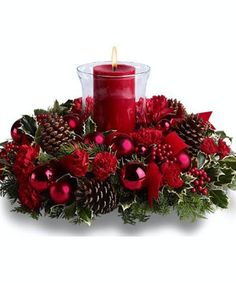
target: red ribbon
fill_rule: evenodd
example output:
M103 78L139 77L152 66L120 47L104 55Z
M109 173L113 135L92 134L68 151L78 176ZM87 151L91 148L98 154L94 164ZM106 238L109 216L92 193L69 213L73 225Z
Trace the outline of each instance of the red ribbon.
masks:
M186 143L184 142L182 138L181 139L177 133L173 131L174 132L171 132L165 137L164 142L171 145L172 151L174 156L175 156L182 151L188 147Z
M159 168L156 164L155 162L151 161L148 165L146 175L148 195L148 202L150 207L154 206L153 205L153 200L158 198L161 185L162 181L162 175Z
M204 112L196 114L205 122L205 123L209 123L212 129L213 130L216 128L210 123L209 122L209 120L212 114L212 111L208 111L210 112Z

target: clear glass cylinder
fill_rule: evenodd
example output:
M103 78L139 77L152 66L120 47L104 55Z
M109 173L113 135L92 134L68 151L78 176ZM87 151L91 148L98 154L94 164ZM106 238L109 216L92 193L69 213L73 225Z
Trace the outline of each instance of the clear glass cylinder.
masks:
M150 67L144 64L129 62L119 62L117 69L112 69L111 62L96 62L82 65L77 68L78 75L81 81L83 102L84 102L88 96L93 97L94 101L94 119L98 126L98 129L102 131L113 130L117 130L123 132L131 132L135 126L135 101L139 100L141 97L145 98L146 86L150 71Z

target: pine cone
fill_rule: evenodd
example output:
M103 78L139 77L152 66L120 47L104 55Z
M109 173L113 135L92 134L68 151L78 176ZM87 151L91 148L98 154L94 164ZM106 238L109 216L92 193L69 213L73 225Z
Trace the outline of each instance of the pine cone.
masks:
M169 99L168 102L168 106L173 109L173 113L172 113L176 119L182 119L186 118L187 114L186 110L184 106L181 102L176 99Z
M56 154L60 148L61 145L65 143L70 143L74 140L72 139L70 128L68 124L63 118L63 116L60 116L56 114L49 114L51 115L46 115L42 118L37 120L41 128L41 135L39 143L43 149L44 150L48 153L52 155L56 155Z
M178 134L185 142L189 147L189 150L192 155L196 154L199 150L201 143L203 139L206 134L207 128L207 126L199 116L195 114L192 114L187 116L184 120L180 122L175 126L175 130Z
M112 184L107 181L98 181L95 179L94 179L83 178L79 179L79 185L76 191L75 192L75 196L78 203L84 207L88 208L92 210L94 214L104 214L110 212L116 208L117 206L117 195L114 186L112 186Z

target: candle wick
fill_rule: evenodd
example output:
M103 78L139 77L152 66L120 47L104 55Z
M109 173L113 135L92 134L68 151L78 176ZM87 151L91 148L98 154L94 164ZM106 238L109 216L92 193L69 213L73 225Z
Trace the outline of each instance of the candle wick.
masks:
M112 71L116 71L117 70L117 66L113 65L115 66L112 66Z

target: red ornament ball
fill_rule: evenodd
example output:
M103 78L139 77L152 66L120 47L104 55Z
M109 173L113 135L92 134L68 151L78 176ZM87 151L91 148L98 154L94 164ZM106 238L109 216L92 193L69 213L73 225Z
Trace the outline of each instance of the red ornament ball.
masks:
M71 197L72 187L71 183L67 180L60 180L57 182L55 182L50 185L49 190L50 196L53 202L57 204L63 204L69 201Z
M89 134L85 136L84 141L85 144L94 143L98 145L103 145L105 142L105 137L103 133L99 132L96 132Z
M134 151L135 150L134 143L133 139L128 135L124 134L120 134L116 136L115 136L112 141L112 150L117 152L117 155L120 156L124 156L132 154Z
M145 169L143 164L138 162L131 162L127 164L121 169L120 178L122 183L125 188L131 190L139 190L143 189L145 181L146 181L146 176Z
M74 132L78 131L79 127L80 129L81 124L79 119L76 115L72 114L68 114L63 117L63 118L68 124L71 130L76 131Z
M55 170L52 168L48 166L40 166L33 170L33 171L30 175L29 179L29 183L30 185L34 190L38 192L42 192L48 189L51 182L56 179L55 174Z
M160 121L157 128L162 131L164 132L168 132L171 126L169 121L166 119L164 119Z
M182 171L184 171L188 169L189 169L189 168L191 164L191 159L189 155L185 152L182 152L178 154L177 157L176 157Z
M21 124L20 120L18 120L12 125L11 130L11 136L14 142L15 141L17 143L21 143L22 140L24 135L25 135L21 129L20 129L22 125Z

